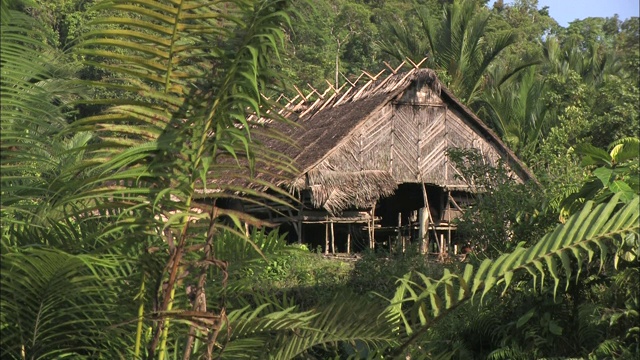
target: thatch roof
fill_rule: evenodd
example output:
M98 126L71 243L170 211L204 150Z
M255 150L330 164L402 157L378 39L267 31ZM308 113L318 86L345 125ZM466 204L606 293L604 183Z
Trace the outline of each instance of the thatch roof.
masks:
M372 207L379 198L392 195L397 187L396 181L389 172L377 170L367 170L356 172L343 172L312 169L308 172L305 181L301 181L302 177L292 184L293 188L298 191L310 188L312 197L312 203L317 208L324 208L332 214L338 213L343 210L352 207L363 209Z
M324 99L319 99L308 106L306 101L295 105L289 104L282 115L294 121L300 126L296 127L277 125L282 133L297 142L300 148L292 148L286 144L273 141L269 147L288 155L301 171L301 175L305 174L320 160L324 157L360 123L382 106L398 95L414 81L426 80L437 81L435 74L431 69L414 69L406 73L402 73L390 76L382 80L370 81L360 87L352 87L342 93L334 92L332 96Z
M320 94L316 91L305 97L302 93L287 104L281 112L283 116L296 123L298 127L279 123L267 124L296 142L298 147L273 139L265 139L265 146L292 159L301 173L289 182L282 184L295 191L309 190L312 195L313 206L324 208L334 214L348 208L366 208L371 206L377 199L391 195L397 187L397 181L388 170L362 168L357 171L334 168L327 168L326 163L319 167L320 163L331 155L340 145L349 140L349 135L386 105L402 96L405 91L415 84L425 84L451 108L462 114L473 126L487 142L492 144L522 181L535 180L533 175L506 145L471 111L465 106L438 80L434 71L414 66L410 71L400 73L393 70L390 76L381 79L382 72L361 86L353 86L347 89L333 89L332 95Z

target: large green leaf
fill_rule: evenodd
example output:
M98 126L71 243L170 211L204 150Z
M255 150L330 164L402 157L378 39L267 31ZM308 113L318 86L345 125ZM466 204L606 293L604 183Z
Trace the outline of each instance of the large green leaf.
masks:
M545 277L553 279L553 294L556 295L561 281L569 282L572 277L578 277L584 264L598 260L602 263L610 255L623 243L621 239L630 234L637 237L640 231L638 207L640 203L637 195L626 204L621 204L619 193L607 202L597 205L592 201L587 202L581 212L574 215L530 248L518 247L514 252L504 254L495 260L485 259L477 269L472 263L465 266L464 274L456 274L446 273L440 280L433 280L419 274L417 282L409 275L399 280L398 289L388 309L392 317L398 320L402 319L407 330L408 340L396 352L399 356L403 349L424 333L431 323L440 319L450 310L462 303L473 298L479 293L483 296L493 288L502 283L504 291L508 288L514 273L529 274L535 279L539 279L541 286L545 285ZM456 298L450 297L447 302L437 301L441 294L449 293L458 289L460 296ZM560 275L558 269L564 270L564 276ZM596 250L601 256L594 257ZM579 264L574 267L574 260Z

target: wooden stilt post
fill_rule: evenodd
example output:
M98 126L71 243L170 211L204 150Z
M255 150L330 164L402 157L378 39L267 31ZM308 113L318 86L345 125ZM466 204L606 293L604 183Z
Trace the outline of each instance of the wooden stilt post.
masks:
M369 240L369 248L373 250L374 246L372 235L372 222L370 219L367 223L367 229Z
M375 212L376 204L375 201L372 210L372 234L373 248L375 248Z
M332 254L335 254L335 241L334 224L332 220L330 224L331 236L331 250Z
M401 238L402 245L401 243L402 249L402 253L404 254L406 250L406 237L403 235Z
M302 202L301 202L298 213L298 243L301 244L302 244L303 234L303 207Z
M298 220L294 221L292 221L292 225L295 231L298 238L298 244L301 244L301 238L300 229L300 225ZM293 220L294 218L292 213L291 210L287 210L287 212L290 218ZM270 221L271 219L271 212L270 214ZM298 214L298 218L300 216L299 212Z
M414 239L414 223L419 224L418 219L418 212L419 211L415 210L411 212L410 217L410 218L407 224L409 235L409 240L412 245L414 241L417 241L417 236L416 234Z
M398 234L397 237L396 243L400 245L402 253L404 253L404 239L402 233L402 221L401 213L398 213L397 233Z
M347 243L347 254L350 254L351 248L351 224L348 225Z
M329 251L329 225L328 218L327 221L325 223L325 252L324 250L325 255L328 255Z
M428 233L429 221L428 208L421 208L418 213L419 223L420 248L421 254L426 254L428 249L427 250Z
M376 204L374 203L371 210L370 215L371 213L371 218L369 230L370 242L370 247L371 249L375 249L375 208Z
M425 233L423 234L427 235L423 237L425 245L425 249L424 253L428 253L429 247L429 239L428 232L429 226L431 222L431 214L428 199L428 195L426 190L426 186L423 181L421 184L423 193L424 207L426 211L426 220ZM436 237L436 243L437 241L437 234L434 226L434 234Z
M439 248L440 246L439 253L439 258L442 259L444 258L444 234L440 234L440 241Z

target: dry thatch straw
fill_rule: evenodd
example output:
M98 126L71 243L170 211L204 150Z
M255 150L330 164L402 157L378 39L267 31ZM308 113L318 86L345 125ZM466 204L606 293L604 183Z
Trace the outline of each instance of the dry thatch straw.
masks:
M342 172L326 170L311 170L306 175L306 181L300 181L294 182L295 190L300 191L306 188L311 190L313 205L317 208L323 208L333 215L351 207L361 209L371 208L379 198L392 195L397 188L395 180L389 172L378 170L367 170L355 172Z

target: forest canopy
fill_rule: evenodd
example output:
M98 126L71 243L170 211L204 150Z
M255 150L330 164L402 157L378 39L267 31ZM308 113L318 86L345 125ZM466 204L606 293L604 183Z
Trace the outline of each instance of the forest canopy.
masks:
M591 17L560 26L537 1L404 0L1 0L1 242L0 357L12 359L92 358L275 359L423 359L636 358L640 355L639 299L640 18ZM287 244L286 237L246 211L217 206L226 198L273 201L284 208L295 198L275 183L296 172L292 161L256 139L292 142L254 119L293 124L277 115L281 105L271 99L354 82L364 71L373 74L408 59L431 69L462 103L476 113L537 176L536 184L514 184L503 168L487 168L474 153L451 150L450 159L483 190L457 224L461 236L476 250L462 261L430 262L416 248L401 252L367 252L355 264L330 261L302 245ZM278 175L258 188L246 185L260 169Z

